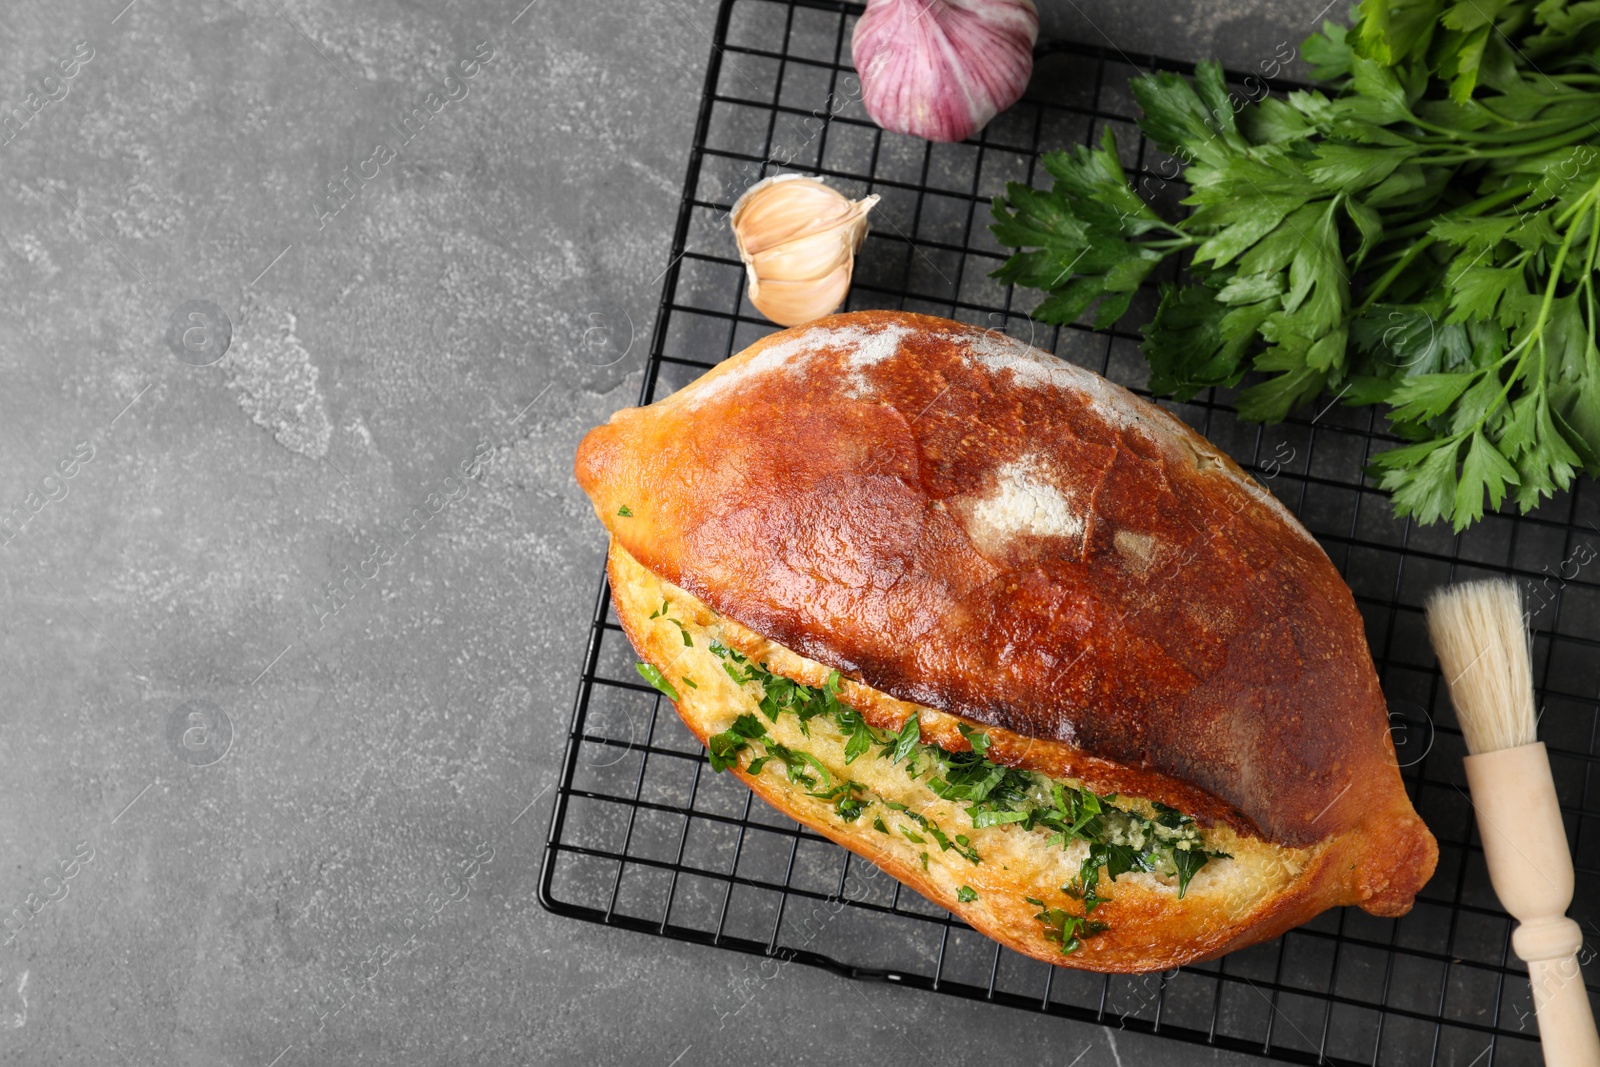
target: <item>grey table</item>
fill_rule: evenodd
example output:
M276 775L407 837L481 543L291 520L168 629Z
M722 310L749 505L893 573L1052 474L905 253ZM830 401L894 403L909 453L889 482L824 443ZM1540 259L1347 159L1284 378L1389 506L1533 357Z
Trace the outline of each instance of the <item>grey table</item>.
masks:
M0 911L26 917L0 949L0 1064L182 1065L819 1062L1084 1064L1250 1062L1129 1034L785 968L736 1019L720 1014L750 958L569 922L542 912L532 893L603 541L569 468L580 435L636 396L706 58L714 0L647 0L637 3L212 0L24 0L0 18L0 268L0 586ZM1323 0L1043 2L1045 34L1248 67L1309 33Z

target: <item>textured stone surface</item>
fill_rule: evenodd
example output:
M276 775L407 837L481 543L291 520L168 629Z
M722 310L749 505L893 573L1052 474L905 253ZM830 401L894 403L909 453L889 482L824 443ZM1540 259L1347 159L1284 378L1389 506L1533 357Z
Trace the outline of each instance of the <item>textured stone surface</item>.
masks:
M282 1064L861 1062L1247 1062L1139 1036L786 968L726 1031L716 1015L747 958L553 918L533 891L603 541L570 475L571 453L584 430L636 396L708 50L714 0L347 2L32 1L7 7L0 42L0 108L43 106L0 150L0 507L21 509L0 556L0 908L48 901L0 952L0 1064ZM1046 32L1193 59L1214 52L1247 67L1305 36L1320 2L1042 2ZM175 308L210 300L232 321L229 351L209 366L180 361L167 342ZM472 890L387 961L377 953L463 862ZM202 364L217 340L188 318L173 332ZM317 1025L342 972L359 976L353 1001ZM225 758L208 764L205 743L221 712L233 730ZM472 77L439 84L450 65L486 55ZM82 41L93 53L63 82L58 71Z

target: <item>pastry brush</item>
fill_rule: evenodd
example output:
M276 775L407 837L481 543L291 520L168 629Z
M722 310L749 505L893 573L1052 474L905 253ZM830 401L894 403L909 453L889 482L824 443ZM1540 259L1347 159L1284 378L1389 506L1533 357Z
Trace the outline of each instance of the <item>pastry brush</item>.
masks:
M1578 958L1583 942L1580 926L1565 914L1574 894L1574 869L1544 743L1537 741L1529 635L1524 625L1521 598L1514 580L1498 579L1457 584L1434 592L1427 604L1427 624L1469 752L1464 762L1490 879L1501 904L1519 923L1512 936L1512 948L1526 963L1547 1067L1600 1067L1600 1042Z

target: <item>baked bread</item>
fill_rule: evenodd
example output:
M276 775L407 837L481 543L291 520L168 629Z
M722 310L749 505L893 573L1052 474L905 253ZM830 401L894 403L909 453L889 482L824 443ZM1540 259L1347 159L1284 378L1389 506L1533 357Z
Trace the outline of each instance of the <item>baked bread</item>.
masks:
M1351 594L1318 544L1272 496L1179 419L1100 377L994 332L926 316L877 311L834 316L766 337L649 408L621 410L580 444L575 474L611 535L608 573L617 614L650 679L724 767L778 809L877 864L989 936L1041 960L1094 970L1136 973L1207 958L1274 936L1332 906L1356 904L1377 915L1403 915L1434 869L1438 848L1400 783L1386 709Z

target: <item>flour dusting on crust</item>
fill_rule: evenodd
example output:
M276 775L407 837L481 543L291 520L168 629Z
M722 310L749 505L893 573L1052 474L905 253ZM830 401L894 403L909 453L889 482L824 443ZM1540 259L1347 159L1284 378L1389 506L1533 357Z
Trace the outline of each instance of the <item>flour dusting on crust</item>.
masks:
M826 327L811 327L769 344L751 358L741 364L716 368L687 389L674 395L672 399L681 398L695 407L699 407L729 391L770 373L784 370L793 371L812 357L822 348L830 344L829 336L840 332Z
M1162 544L1155 536L1127 529L1117 529L1113 537L1113 545L1124 561L1135 573L1144 574L1156 560L1162 549Z
M1108 424L1121 428L1145 421L1136 397L1101 376L1002 334L987 331L967 337L968 355L992 372L1010 371L1017 383L1033 389L1053 388L1081 393Z
M990 555L1005 551L1017 537L1026 536L1065 539L1080 542L1086 527L1085 519L1048 476L1049 463L1038 454L1029 454L999 468L994 492L962 507L968 535L981 552Z
M891 324L866 334L847 352L846 364L850 372L850 387L847 393L855 400L874 393L873 385L864 374L866 370L898 354L903 339L912 332L911 328L896 324Z
M853 398L870 391L870 384L863 375L865 369L897 355L904 339L913 329L896 323L869 327L821 322L802 328L786 337L768 344L745 363L720 371L714 371L681 395L696 408L732 389L739 388L767 374L780 371L794 373L803 370L813 359L830 354L840 354L852 374Z

